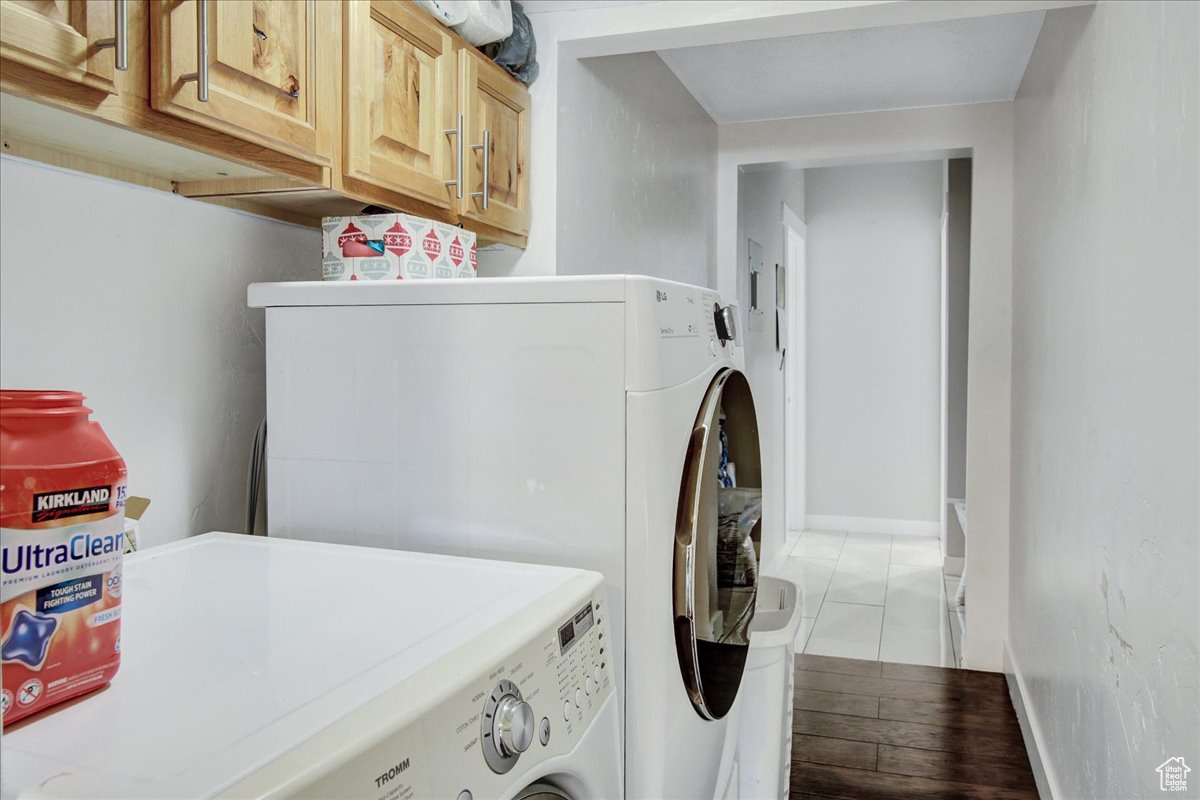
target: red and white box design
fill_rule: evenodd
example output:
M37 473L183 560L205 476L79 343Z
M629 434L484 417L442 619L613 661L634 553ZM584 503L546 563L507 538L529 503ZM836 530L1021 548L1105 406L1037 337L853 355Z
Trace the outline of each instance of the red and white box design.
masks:
M475 277L477 268L476 234L449 224L409 215L396 213L365 216L325 217L322 224L322 280L383 280L439 278L444 279Z

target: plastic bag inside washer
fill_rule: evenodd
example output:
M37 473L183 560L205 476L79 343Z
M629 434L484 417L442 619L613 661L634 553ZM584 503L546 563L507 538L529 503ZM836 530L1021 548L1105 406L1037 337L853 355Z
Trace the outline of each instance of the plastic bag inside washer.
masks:
M758 573L757 555L753 534L762 516L762 504L761 491L757 489L719 489L718 505L719 516L718 549L718 584L723 587L738 587L753 586L757 583Z
M724 620L723 631L717 640L722 643L743 645L749 642L749 627L753 616L758 576L758 558L753 535L762 517L761 489L718 489L718 509L717 554L716 561L720 618Z

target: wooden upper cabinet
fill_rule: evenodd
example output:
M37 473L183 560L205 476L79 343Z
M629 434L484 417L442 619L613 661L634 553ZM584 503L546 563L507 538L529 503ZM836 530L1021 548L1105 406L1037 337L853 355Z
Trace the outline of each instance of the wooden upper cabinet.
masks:
M318 103L335 103L335 98L318 96L319 45L318 0L153 0L151 21L152 105L157 110L321 165L331 162L318 129Z
M521 236L529 231L528 162L530 149L529 130L530 95L527 87L509 75L472 47L463 47L460 51L461 94L467 132L466 189L459 214Z
M118 35L114 0L0 0L0 56L35 68L52 75L111 94L117 92L114 82L116 46L105 46L108 39L114 45ZM119 33L132 46L127 28Z
M457 111L456 56L453 41L444 27L412 3L395 0L357 0L344 4L343 43L344 116L343 123L345 175L373 186L408 196L440 208L451 209L456 204L455 188L445 182L455 179L457 137L446 130L456 128Z

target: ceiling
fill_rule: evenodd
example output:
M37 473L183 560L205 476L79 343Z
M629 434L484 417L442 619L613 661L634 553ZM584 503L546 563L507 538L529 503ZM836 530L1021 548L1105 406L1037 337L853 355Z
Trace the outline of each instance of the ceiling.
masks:
M864 29L658 51L661 58L716 122L725 123L893 109L1010 100L1015 96L1043 22L1044 12L1038 11L937 22Z
M527 14L548 13L563 11L573 11L604 7L645 4L653 0L519 0L523 9Z

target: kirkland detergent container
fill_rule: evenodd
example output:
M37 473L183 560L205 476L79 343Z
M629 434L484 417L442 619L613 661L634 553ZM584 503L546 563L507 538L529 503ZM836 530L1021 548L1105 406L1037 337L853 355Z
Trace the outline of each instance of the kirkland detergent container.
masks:
M794 681L795 639L802 619L796 584L787 580L764 576L760 578L754 617L750 627L749 648L741 689L743 709L737 748L739 792L741 800L787 800L789 793Z
M0 587L0 659L2 663L2 717L4 725L108 684L118 669L120 657L121 574L126 483L125 464L77 392L0 390L0 554L3 572Z

